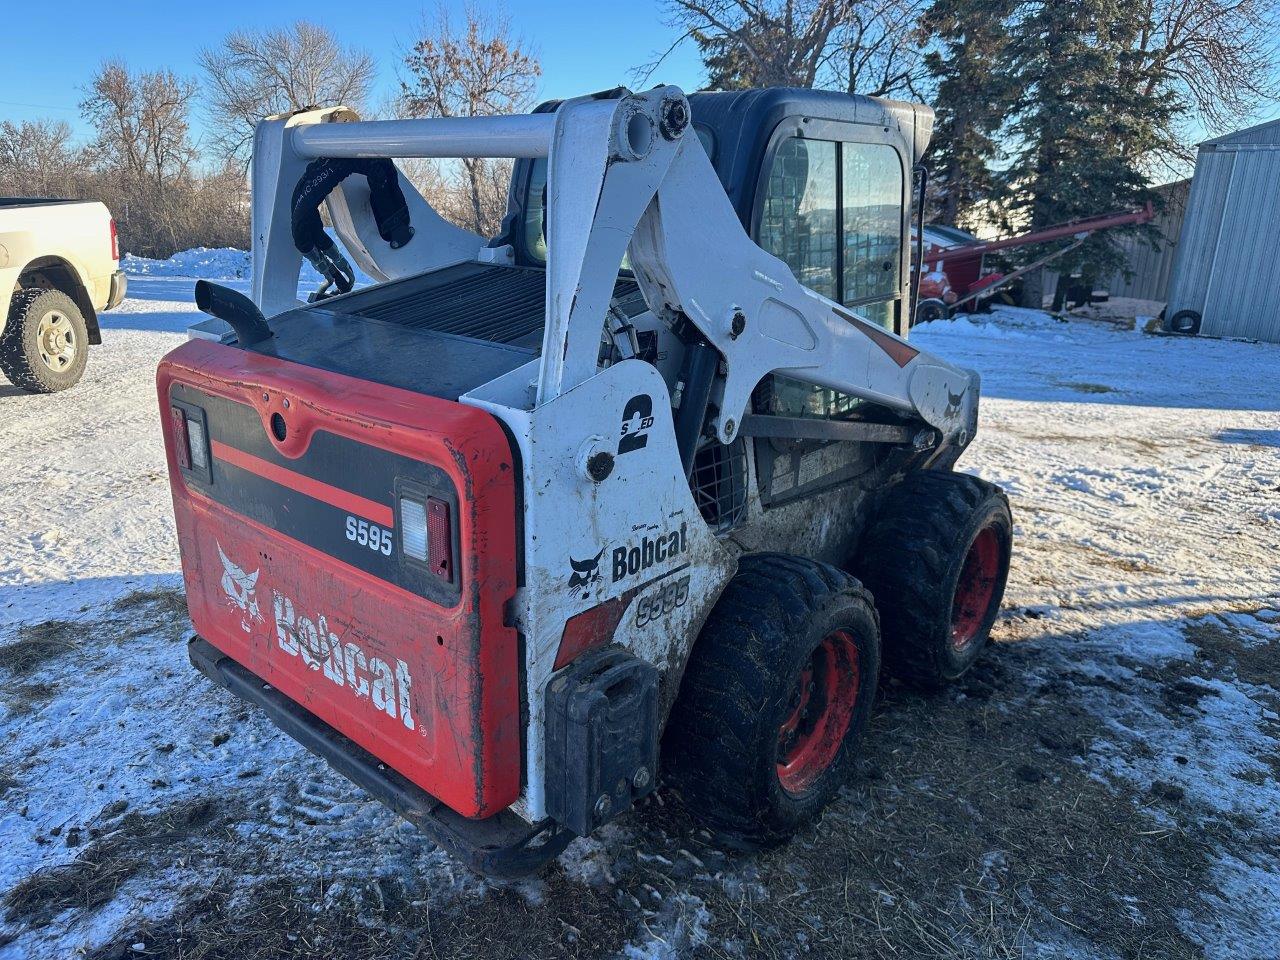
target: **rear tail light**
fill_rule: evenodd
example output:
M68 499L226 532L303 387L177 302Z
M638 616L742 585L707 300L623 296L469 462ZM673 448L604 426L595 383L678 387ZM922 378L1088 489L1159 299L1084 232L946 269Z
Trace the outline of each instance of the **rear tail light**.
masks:
M171 419L176 456L180 467L185 470L191 470L190 443L187 428L187 421L184 411L177 407L171 407Z
M432 497L421 499L401 496L400 501L401 545L404 556L424 564L438 577L445 581L452 581L454 572L453 539L450 507L447 501Z
M411 559L426 563L428 556L428 540L425 507L418 501L401 497L400 507L402 550L405 556Z
M111 256L114 261L119 261L120 257L119 250L118 229L115 221L111 218L110 222L110 234Z
M429 548L428 552L430 569L440 578L447 581L451 580L453 571L452 540L449 506L447 502L434 498L427 498L427 524Z
M207 471L209 466L207 444L203 420L193 416L187 416L186 425L192 469L199 471Z
M182 470L195 474L208 482L212 481L208 438L203 409L185 404L174 404L169 408L176 458Z

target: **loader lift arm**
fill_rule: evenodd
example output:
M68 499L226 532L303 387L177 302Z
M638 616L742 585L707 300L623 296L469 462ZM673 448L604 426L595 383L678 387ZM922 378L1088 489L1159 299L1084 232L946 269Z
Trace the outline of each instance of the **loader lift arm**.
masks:
M689 134L689 104L680 89L668 86L610 99L583 98L567 101L553 113L503 117L360 122L342 108L272 118L258 129L254 168L254 299L266 315L293 307L299 255L291 243L289 202L308 162L323 157L547 157L547 284L544 333L534 406L544 404L596 375L602 334L609 313L619 265L627 254L649 310L673 328L696 330L698 340L721 355L707 399L708 428L724 444L741 434L755 387L773 372L857 396L938 430L940 443L964 447L976 429L979 377L927 353L802 285L784 262L761 249L746 233L698 138ZM484 239L446 223L401 176L416 242L396 249L382 239L366 191L355 178L340 185L328 201L335 229L355 261L373 276L389 280L467 259L502 262L503 251L485 247Z

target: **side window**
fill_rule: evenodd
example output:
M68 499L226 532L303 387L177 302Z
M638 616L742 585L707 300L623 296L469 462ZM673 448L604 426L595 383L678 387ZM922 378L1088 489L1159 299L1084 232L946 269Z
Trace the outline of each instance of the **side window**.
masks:
M830 141L789 138L780 145L774 157L766 189L759 232L761 246L787 263L800 282L830 299L837 299L837 144Z
M892 317L889 301L898 297L901 265L901 208L903 196L903 179L897 152L887 144L842 143L842 173L843 267L842 300L845 304L866 303L867 308L861 312L874 321L889 327ZM882 301L875 305L866 301Z
M848 419L860 410L865 404L864 400L824 387L775 374L763 380L757 388L753 397L753 408L756 413L791 418L824 419Z
M523 223L523 237L525 250L530 258L536 262L545 264L547 259L546 225L547 219L547 188L548 162L546 158L540 158L533 161L529 176ZM630 270L629 256L624 254L620 269Z

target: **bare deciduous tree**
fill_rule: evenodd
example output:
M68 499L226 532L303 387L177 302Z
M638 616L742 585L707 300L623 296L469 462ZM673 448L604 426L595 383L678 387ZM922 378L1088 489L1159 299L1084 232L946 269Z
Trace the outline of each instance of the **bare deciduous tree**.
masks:
M93 78L80 107L96 132L89 151L96 179L94 195L108 203L118 221L127 250L150 255L165 255L194 244L243 243L247 238L244 176L239 171L225 170L200 178L194 168L197 154L189 135L189 110L196 91L195 84L166 70L134 74L120 61L106 62Z
M673 23L697 41L709 66L711 86L722 88L778 86L817 86L819 71L829 61L831 44L844 0L672 0Z
M922 35L921 24L928 4L927 0L870 0L846 3L836 34L839 72L843 72L846 92L880 96L904 93L920 98L920 85L924 75L923 48L928 39Z
M1174 114L1184 121L1199 121L1208 127L1224 130L1254 117L1262 104L1280 97L1280 80L1277 76L1277 64L1280 59L1280 3L1275 0L1142 0L1142 27L1133 40L1133 48L1142 55L1142 72L1146 77L1147 95L1155 95L1161 87L1175 100ZM1181 149L1170 151L1175 159L1187 162L1194 156L1188 144Z
M922 73L919 22L927 0L670 0L673 24L698 43L708 68L710 87L721 89L777 86L830 87L881 96L912 89Z
M309 107L344 104L358 110L365 106L376 72L376 63L368 53L352 48L344 48L326 28L300 20L289 27L262 31L241 30L228 34L218 47L202 49L198 58L207 78L207 92L212 132L210 146L222 156L247 165L255 126L265 116Z
M161 195L167 183L187 175L197 153L189 138L189 112L197 85L166 70L133 74L121 61L110 61L103 65L93 79L80 107L97 133L92 149L98 161L119 170L125 177L139 183L150 182Z
M79 198L84 195L86 179L90 172L86 151L71 144L71 128L65 121L35 120L16 124L10 121L0 122L0 195L14 196Z
M423 22L419 38L403 58L408 77L402 79L398 107L405 115L419 117L461 117L512 113L527 108L542 70L536 58L512 34L508 18L500 15L486 15L469 5L462 28L455 31L443 6L432 21ZM482 158L466 158L460 162L471 214L463 219L455 210L456 221L486 237L496 233L505 209L505 192L511 164ZM433 175L439 199L454 186L447 167L436 165ZM447 216L450 203L441 199L441 214ZM434 189L428 176L427 191Z

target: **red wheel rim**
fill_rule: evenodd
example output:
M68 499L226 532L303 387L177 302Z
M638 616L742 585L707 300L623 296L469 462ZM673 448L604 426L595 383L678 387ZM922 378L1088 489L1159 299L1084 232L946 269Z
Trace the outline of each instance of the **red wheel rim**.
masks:
M788 715L779 728L777 752L777 773L782 786L789 794L800 795L807 791L836 759L850 725L858 697L860 682L858 650L852 635L845 631L837 631L828 635L814 650L802 670L791 692Z
M993 525L982 529L972 543L966 556L957 585L952 608L950 643L955 650L962 651L968 648L977 637L991 609L1001 569L1001 537Z

